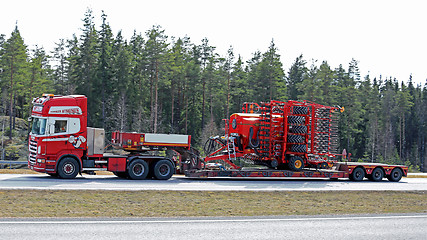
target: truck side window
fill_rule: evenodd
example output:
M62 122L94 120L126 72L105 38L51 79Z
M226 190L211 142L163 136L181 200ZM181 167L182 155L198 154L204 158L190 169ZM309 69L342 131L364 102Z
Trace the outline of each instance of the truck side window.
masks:
M53 133L62 133L67 131L67 121L65 120L56 120L55 123L55 132Z

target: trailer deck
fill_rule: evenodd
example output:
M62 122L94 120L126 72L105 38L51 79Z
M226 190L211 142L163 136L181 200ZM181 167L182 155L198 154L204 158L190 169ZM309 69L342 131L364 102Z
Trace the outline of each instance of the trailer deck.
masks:
M191 178L229 178L238 177L245 178L249 177L258 178L327 178L331 179L346 178L351 178L356 167L364 171L362 179L358 178L352 180L360 181L366 176L370 177L373 173L374 169L381 169L383 172L382 178L387 175L391 175L394 169L400 169L401 173L402 173L400 177L398 175L399 181L402 176L407 176L408 168L405 166L369 163L349 162L339 162L331 169L305 169L302 171L297 172L288 170L278 170L263 168L245 168L237 170L238 169L222 169L224 168L211 169L189 170L185 172L185 176Z

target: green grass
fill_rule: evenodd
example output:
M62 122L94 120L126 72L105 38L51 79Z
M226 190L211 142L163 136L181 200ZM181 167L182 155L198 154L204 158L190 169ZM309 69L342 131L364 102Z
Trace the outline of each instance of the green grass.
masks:
M232 192L226 191L220 192L198 191L78 191L22 190L1 190L0 195L0 202L1 208L0 217L4 218L15 217L178 217L201 216L259 216L292 215L345 214L357 214L372 213L376 214L393 213L427 213L427 192L421 191L410 191L406 192L396 191L356 191L302 192L254 192L236 191Z

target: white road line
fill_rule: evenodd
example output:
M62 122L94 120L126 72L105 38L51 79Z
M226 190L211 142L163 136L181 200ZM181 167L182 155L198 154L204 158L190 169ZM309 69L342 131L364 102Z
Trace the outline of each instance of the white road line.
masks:
M405 215L403 216L366 216L344 217L326 217L324 218L320 217L318 218L314 217L308 218L290 218L276 219L272 218L260 219L203 219L171 220L109 220L105 221L101 220L97 221L91 220L86 221L82 220L78 220L74 221L73 220L65 221L45 221L41 220L27 221L0 221L0 224L116 224L139 223L209 223L232 222L267 222L286 221L290 222L297 221L314 221L337 220L353 220L376 219L398 219L421 218L427 218L427 215Z

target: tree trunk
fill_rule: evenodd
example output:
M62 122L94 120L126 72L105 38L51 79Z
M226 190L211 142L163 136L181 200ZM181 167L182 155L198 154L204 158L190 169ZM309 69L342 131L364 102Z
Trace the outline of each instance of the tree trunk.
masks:
M175 80L171 79L171 133L174 133L174 81Z
M159 66L158 60L156 60L155 71L155 88L154 95L155 93L154 106L154 126L153 133L157 133L157 127L158 109L158 72L159 74L158 68L158 64Z
M12 130L13 106L13 70L14 72L13 63L13 56L12 59L11 67L10 80L10 98L9 119L9 139L12 140Z
M206 82L205 84L205 80L203 77L202 82L202 108L201 115L202 113L201 128L199 129L203 129L204 125L204 118L205 102L205 88Z
M227 97L226 112L226 118L225 116L226 120L229 116L229 108L230 92L230 74L228 74L227 81Z

